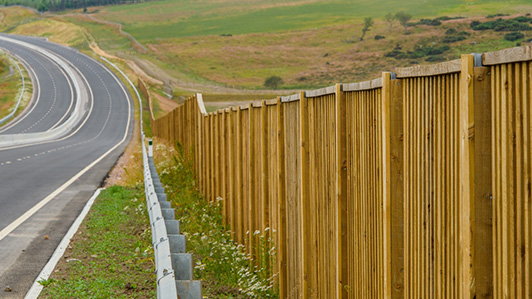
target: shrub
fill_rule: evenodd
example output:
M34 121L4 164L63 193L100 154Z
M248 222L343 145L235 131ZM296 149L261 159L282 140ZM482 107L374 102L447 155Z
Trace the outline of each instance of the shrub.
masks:
M445 33L447 35L452 35L457 34L457 30L453 28L448 29Z
M466 37L462 35L452 35L448 36L445 36L442 40L442 42L447 43L451 43L461 41L466 39Z
M435 18L435 20L444 21L451 20L460 19L464 19L464 17L459 16L453 17L445 16L441 16L443 17L439 17Z
M497 13L498 14L487 15L487 18L491 18L504 16L508 16L507 14Z
M532 18L525 16L520 16L513 19L514 20L521 23L528 23L532 22Z
M481 22L476 20L474 22L473 20L470 24L470 27L473 29L477 26L481 24Z
M395 49L391 51L384 54L385 57L393 57L397 59L402 59L407 58L407 54L399 50Z
M528 24L520 22L515 19L504 20L502 19L498 19L494 21L490 21L483 23L478 21L474 21L470 23L470 27L474 30L484 30L507 31L528 31L532 29Z
M504 39L508 40L509 41L516 41L516 40L524 38L524 34L520 32L510 32L512 33L505 34Z
M414 59L419 58L421 58L425 56L425 53L421 51L409 51L407 52L408 58Z
M495 32L496 31L528 31L532 30L532 28L527 24L520 23L516 21L512 20L507 20L503 22L498 22L494 27Z
M490 30L494 28L490 25L485 23L481 24L478 24L480 25L473 27L473 30L480 31L486 30Z
M385 36L379 35L377 35L373 38L376 40L386 39L385 38Z
M266 78L264 83L264 87L272 89L276 89L281 86L285 82L278 76L271 76L267 78Z
M442 56L438 55L433 55L435 56L430 56L425 59L425 61L430 62L439 62L447 60Z
M426 55L435 55L442 54L450 49L450 46L446 45L445 46L439 47L427 47L425 51Z
M414 25L422 25L437 26L441 25L441 21L437 19L421 19Z

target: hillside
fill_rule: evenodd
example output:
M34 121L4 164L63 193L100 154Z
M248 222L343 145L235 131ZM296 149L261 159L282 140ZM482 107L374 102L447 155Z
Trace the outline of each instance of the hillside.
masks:
M461 53L491 51L515 46L532 38L532 30L517 30L524 35L510 42L503 37L513 31L475 30L470 26L473 21L485 22L524 16L523 12L532 11L532 5L522 1L494 1L436 0L430 1L406 0L401 2L386 0L352 2L347 0L331 1L318 0L264 1L209 0L201 1L164 0L125 5L90 8L87 15L78 10L56 15L46 13L41 16L33 14L13 26L5 24L4 31L16 33L46 36L54 40L88 50L89 44L94 42L107 53L132 60L148 74L160 81L170 82L178 94L200 91L221 94L253 93L257 96L274 94L270 91L262 91L265 79L271 76L280 76L284 82L282 89L310 89L341 82L354 82L378 77L381 71L414 64L423 64L458 58ZM390 24L385 19L385 14L403 11L413 16L407 31L396 21ZM361 42L363 19L372 16L374 24ZM108 22L123 24L123 30L138 40L138 45ZM440 24L436 25L430 21L436 19ZM1 14L9 16L5 8ZM522 24L531 24L527 18ZM66 37L64 31L74 35ZM240 89L253 90L240 93Z
M473 18L485 21L484 16L497 13L514 14L524 11L532 11L532 6L515 1L487 1L443 1L439 0L427 1L412 0L400 1L379 0L375 1L321 1L317 0L259 1L212 0L208 1L166 1L100 8L94 17L123 24L125 31L131 34L142 44L149 48L156 58L168 66L164 68L174 77L181 73L225 85L253 89L262 88L265 78L276 74L285 81L284 89L311 88L328 85L338 81L349 82L364 80L378 76L381 70L390 70L396 67L458 58L461 53L479 52L515 46L517 43L504 40L505 32L483 31L474 31L468 26ZM413 23L422 18L453 17L466 17L462 19L442 21L440 26L419 25L408 29L409 35L405 35L402 26L397 22L393 23L391 30L383 17L388 13L395 13L401 10L413 15ZM426 57L410 59L397 59L383 55L398 46L405 51L412 51L416 48L430 46L437 48L448 46L452 48L431 61L425 61ZM462 41L451 43L442 42L448 29L472 34ZM365 41L359 41L364 17L374 17L375 24L368 33ZM374 40L376 35L384 36L381 40ZM531 35L525 32L525 40Z

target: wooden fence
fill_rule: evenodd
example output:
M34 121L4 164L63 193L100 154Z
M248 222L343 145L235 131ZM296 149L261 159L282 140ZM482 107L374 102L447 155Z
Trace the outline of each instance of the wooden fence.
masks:
M223 218L233 231L234 239L254 255L258 237L256 231L272 240L277 255L268 266L277 274L281 298L532 298L532 212L531 205L532 139L532 52L529 46L478 55L462 55L461 59L440 64L397 69L394 73L383 73L381 78L361 83L343 84L268 101L206 113L200 93L190 98L181 106L153 122L154 136L181 143L186 149L192 148L199 188L209 202L223 198Z

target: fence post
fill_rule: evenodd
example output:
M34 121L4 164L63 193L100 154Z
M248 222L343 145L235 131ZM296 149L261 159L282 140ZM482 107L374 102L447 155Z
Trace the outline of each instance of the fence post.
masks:
M347 245L346 241L347 223L347 215L346 211L347 207L347 165L346 132L346 99L345 94L342 89L342 84L336 84L335 98L336 152L336 205L337 229L336 233L337 243L336 263L337 271L337 298L348 298L347 290L343 287L346 281L347 265L343 260L347 255Z
M228 132L229 136L228 141L228 167L229 172L228 175L228 184L229 188L228 197L228 209L229 223L231 227L231 232L233 239L236 239L235 229L236 227L234 211L235 203L235 160L235 150L234 133L235 127L233 123L235 116L232 109L228 108Z
M474 202L471 198L471 194L474 194L474 144L469 131L474 129L473 119L474 115L473 73L474 69L474 59L473 55L462 55L461 62L459 117L459 204L460 217L459 240L459 254L458 258L459 276L459 290L462 298L467 299L471 298L474 292L474 288L472 256L472 224L471 222L474 218Z
M382 148L382 164L383 162L382 173L383 207L384 229L383 233L384 241L383 239L384 257L383 265L384 271L384 298L391 298L391 208L390 177L391 144L390 123L391 88L390 84L391 74L387 72L382 72L382 79L381 102L381 124L382 128L381 132L382 136L381 144Z
M254 232L256 228L256 220L258 216L256 212L257 208L258 199L260 195L260 191L257 187L259 181L256 175L256 160L259 158L255 154L256 144L260 139L260 137L257 137L255 133L256 121L254 104L249 103L249 141L250 145L249 164L249 205L248 203L249 211L248 210L250 222L249 227L248 239L249 249L255 259L256 258L255 249L256 242L254 242Z
M472 221L474 225L473 230L474 237L473 250L473 269L475 285L475 294L477 299L491 298L494 296L493 291L493 255L492 214L492 160L491 105L491 77L489 73L490 68L482 67L474 67L474 128L470 132L470 139L474 144L475 151L470 155L474 160L474 182L475 190L470 194L474 195L474 217Z
M224 225L228 225L227 216L228 195L227 188L227 153L226 155L227 147L228 137L226 133L227 131L227 118L225 109L220 111L221 115L221 161L220 165L221 169L221 195L223 199L222 204L223 204L222 211L223 217L223 221Z
M390 81L389 88L389 148L388 152L389 162L389 180L390 184L389 191L389 210L391 222L390 229L390 243L389 247L391 260L390 269L391 298L404 298L404 221L403 217L404 201L404 174L403 163L404 159L403 126L403 91L402 80L396 79Z
M236 166L236 193L235 200L236 222L236 227L232 229L236 231L237 241L241 244L245 244L244 240L243 227L243 162L243 154L242 119L242 115L241 108L242 107L238 106L236 112L236 156L235 160Z
M287 280L286 239L287 235L286 226L286 186L285 155L285 135L284 112L284 106L279 96L277 99L277 112L278 130L277 134L278 138L278 198L279 204L278 206L279 224L277 232L279 241L277 247L277 254L279 274L279 292L280 298L287 298Z
M309 181L308 172L309 168L308 125L308 103L304 92L301 92L300 97L300 108L299 112L300 128L300 158L301 162L300 177L301 198L300 198L301 236L301 262L302 268L300 272L302 276L300 280L302 288L301 293L303 298L308 298L308 289L307 274L309 268L308 263L316 261L307 261L306 256L306 250L308 246L307 241L309 239L308 232L306 228L309 216L308 215L308 207L304 206L308 199Z

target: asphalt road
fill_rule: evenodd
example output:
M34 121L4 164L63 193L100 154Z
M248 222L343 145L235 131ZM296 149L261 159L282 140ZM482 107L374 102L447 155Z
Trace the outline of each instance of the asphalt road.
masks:
M36 51L12 44L0 39L0 47L22 58L27 66L28 70L34 77L34 86L35 103L29 107L27 112L18 119L10 124L0 128L0 133L7 134L14 134L40 132L46 131L55 127L64 121L69 115L73 107L74 99L74 94L71 82L62 69L55 63L47 57Z
M66 137L37 144L0 149L0 297L11 298L23 297L63 236L88 199L103 180L124 149L132 134L133 126L133 103L127 90L119 80L103 65L75 50L47 42L42 39L18 36L0 35L27 42L53 53L66 61L79 71L79 78L85 78L78 83L86 88L87 110L81 122ZM32 106L28 109L25 117L1 134L12 134L50 130L66 120L72 112L76 92L71 89L72 83L59 66L35 51L13 43L2 41L0 46L17 55L30 66L40 89ZM6 285L12 287L12 292L3 292Z

